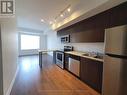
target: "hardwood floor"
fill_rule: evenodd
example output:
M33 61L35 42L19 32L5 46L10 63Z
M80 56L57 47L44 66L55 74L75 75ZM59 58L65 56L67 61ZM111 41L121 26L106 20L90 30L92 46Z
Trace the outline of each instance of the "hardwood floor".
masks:
M77 78L69 73L67 71L63 70L54 64L52 62L52 57L47 55L43 55L43 66L41 70L39 67L38 56L30 56L20 57L19 60L20 68L14 85L12 89L11 95L101 95L95 91L82 82Z

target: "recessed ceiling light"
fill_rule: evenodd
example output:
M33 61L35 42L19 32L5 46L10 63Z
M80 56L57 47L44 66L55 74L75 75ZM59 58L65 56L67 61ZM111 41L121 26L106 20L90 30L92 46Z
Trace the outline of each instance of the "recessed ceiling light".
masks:
M72 10L69 8L66 10L69 12Z
M42 20L41 18L41 22L44 22L43 18Z
M63 14L59 15L62 17L63 17Z
M50 20L49 24L53 24L52 20L51 22Z

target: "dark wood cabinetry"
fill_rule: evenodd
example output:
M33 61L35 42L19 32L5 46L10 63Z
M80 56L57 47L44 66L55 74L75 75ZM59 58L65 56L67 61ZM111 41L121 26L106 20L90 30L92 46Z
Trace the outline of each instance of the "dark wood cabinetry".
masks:
M92 88L101 93L102 89L102 81L103 67L103 62L88 58L84 57L77 56L70 54L65 53L65 56L64 69L68 71L69 59L69 57L72 57L77 60L80 60L80 74L79 79L81 79L81 80Z
M96 18L94 17L87 19L84 21L84 20L78 23L68 27L57 32L58 36L60 36L68 34L70 35L70 41L71 43L80 42L103 42L104 40L104 28L103 31L101 27L101 29L99 28L97 28L97 26L95 22Z
M109 22L111 28L112 27L122 25L127 24L127 2L125 3L124 3L119 6L117 6L109 10L110 14L110 24Z
M60 36L69 34L71 39L70 40L71 43L80 42L104 42L104 32L106 28L115 27L113 26L118 26L122 25L127 24L127 2L124 3L119 5L115 7L100 13L96 15L79 22L70 26L65 28L58 31L57 30L57 35Z
M65 53L65 57L64 64L64 69L68 70L69 57L69 54Z
M98 61L87 58L81 57L81 61L80 72L80 77L82 81L83 81L90 86L96 90L100 92L101 92L102 86L102 78L103 66L103 62Z

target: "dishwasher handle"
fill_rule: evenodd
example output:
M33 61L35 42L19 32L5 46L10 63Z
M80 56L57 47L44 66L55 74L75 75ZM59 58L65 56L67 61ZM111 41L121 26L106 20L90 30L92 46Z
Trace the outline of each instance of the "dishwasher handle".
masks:
M80 56L72 55L70 53L69 58L73 58L72 59L80 61Z

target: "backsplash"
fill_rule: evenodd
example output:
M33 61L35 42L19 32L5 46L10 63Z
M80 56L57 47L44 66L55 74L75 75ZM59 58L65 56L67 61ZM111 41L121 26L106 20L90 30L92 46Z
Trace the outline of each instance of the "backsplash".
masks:
M89 52L95 52L104 53L104 43L71 43L67 44L63 44L66 45L72 45L73 46L75 51Z
M95 52L104 53L104 43L68 43L64 44L60 42L60 38L58 37L57 36L56 32L52 32L54 31L50 32L48 36L47 37L47 44L48 42L47 46L48 44L47 48L50 49L62 49L64 46L69 45L73 46L75 51L90 52Z

